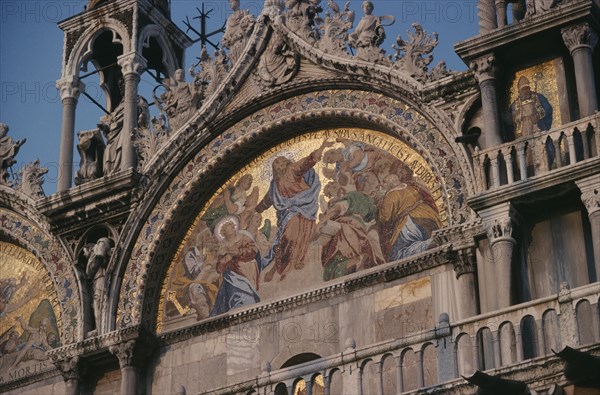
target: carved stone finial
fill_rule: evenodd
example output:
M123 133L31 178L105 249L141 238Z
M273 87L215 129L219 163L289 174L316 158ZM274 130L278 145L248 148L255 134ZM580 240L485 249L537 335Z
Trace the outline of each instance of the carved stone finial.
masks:
M65 381L74 380L79 380L82 375L80 360L80 356L75 356L71 357L61 358L57 355L52 355L52 359L55 366L61 373Z
M328 0L327 4L333 13L326 12L324 22L322 26L323 33L317 45L324 52L343 57L347 57L348 53L346 48L349 36L347 31L353 27L355 15L349 6L350 2L346 1L343 11L333 0Z
M15 189L35 199L41 198L45 196L42 186L44 179L44 175L48 173L48 169L40 165L39 159L25 165L20 171L18 179L15 186Z
M416 79L423 81L428 78L438 78L448 74L446 67L444 62L440 63L429 73L428 68L433 59L432 53L438 43L438 34L436 33L429 35L425 32L421 25L417 23L413 23L414 34L409 31L408 33L409 41L404 41L399 35L397 38L397 44L392 46L395 51L395 61L394 67L404 71Z
M491 54L473 60L469 65L470 69L475 72L475 77L480 84L487 80L495 79L495 58L493 54Z
M598 36L594 29L590 27L586 22L582 24L576 25L564 28L561 31L564 43L571 53L577 49L582 47L586 47L592 49L595 47L598 41Z
M8 124L0 123L0 185L4 185L10 187L14 186L10 179L8 169L12 167L16 162L15 158L18 153L20 148L26 141L26 139L16 140L8 136L9 128Z
M120 367L121 368L133 366L137 361L136 348L137 344L136 340L130 340L123 343L109 346L109 351L118 358Z

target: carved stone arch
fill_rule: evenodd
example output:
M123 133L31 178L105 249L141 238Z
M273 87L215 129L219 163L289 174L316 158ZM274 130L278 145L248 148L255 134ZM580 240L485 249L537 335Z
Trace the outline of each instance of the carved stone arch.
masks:
M280 369L284 366L294 366L292 365L286 365L292 358L304 355L306 355L313 360L317 357L322 357L332 355L337 351L334 346L335 345L324 343L307 341L302 341L291 343L284 348L270 361L271 365L274 369Z
M106 31L111 31L113 34L113 42L118 43L122 45L124 54L131 52L132 46L127 27L120 22L111 18L105 20L97 23L88 28L79 38L73 49L70 53L69 58L66 62L63 72L63 77L70 76L78 76L81 65L91 57L92 47L95 40L98 36Z
M177 60L174 55L174 50L170 42L166 38L165 29L161 26L153 24L144 27L144 28L139 34L137 45L137 52L142 55L144 48L150 48L150 38L155 38L162 51L162 61L166 68L168 76L173 76L175 71L179 68L183 67Z
M282 137L280 129L297 130L308 120L345 120L403 137L418 150L424 157L428 157L432 169L444 169L445 184L449 180L465 190L459 192L463 198L470 193L467 180L471 177L468 173L463 176L456 171L450 172L446 165L454 163L455 168L460 168L456 154L441 132L431 123L427 123L437 137L423 135L429 128L423 127L412 130L393 113L399 109L394 105L403 105L387 97L370 92L343 91L339 92L315 92L289 99L300 106L302 99L310 98L314 104L316 96L328 95L329 105L302 111L289 110L284 114L278 114L272 109L286 107L279 104L258 112L228 128L229 132L214 139L197 152L192 158L180 166L179 174L174 175L170 185L161 193L147 193L148 201L138 205L139 212L130 218L146 218L145 222L138 222L131 236L134 244L125 249L132 255L124 255L119 258L130 265L123 272L123 284L111 291L116 304L116 292L120 294L118 301L118 311L114 317L116 327L121 328L140 323L142 319L142 303L144 303L144 322L151 326L155 316L156 302L166 270L167 262L171 257L174 246L182 236L180 232L191 210L198 210L201 203L210 197L205 188L197 189L199 185L211 185L224 181L224 172L229 171L222 164L240 161L234 156L244 151L245 146L254 147L273 143L272 136ZM352 94L367 100L372 99L385 101L385 110L378 114L373 109L369 111L357 109L349 103L344 107L342 98ZM466 207L463 213L450 222L459 222L469 216ZM435 153L444 152L444 157L431 157L430 148ZM457 192L448 191L445 195L457 200ZM208 183L205 177L209 172L212 178ZM203 132L198 136L206 136Z
M83 307L81 296L81 278L74 268L72 254L60 239L50 233L50 226L44 221L40 215L35 215L33 210L27 210L28 214L0 207L0 236L7 241L12 242L30 252L41 262L52 282L57 296L61 318L61 341L62 345L74 343L83 339L84 335L83 329ZM15 193L5 194L4 189L0 195L0 206L8 206L6 199L10 195L11 207L26 207L27 203Z

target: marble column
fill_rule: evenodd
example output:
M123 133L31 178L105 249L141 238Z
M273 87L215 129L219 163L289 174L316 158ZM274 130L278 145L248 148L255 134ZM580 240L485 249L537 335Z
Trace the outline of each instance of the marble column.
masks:
M136 340L129 340L129 341L115 345L109 346L109 351L118 358L121 372L120 395L136 395L141 393L138 387L139 370L138 365L140 355L140 351Z
M80 383L81 369L80 358L81 357L77 356L60 359L56 359L52 361L56 367L62 374L65 382L65 395L78 395L80 391Z
M593 115L598 109L598 101L595 83L593 60L592 56L594 48L598 41L598 35L586 22L578 25L568 27L561 30L563 40L570 52L573 59L579 107L580 117L582 118Z
M450 259L453 264L456 274L458 290L458 311L459 315L458 320L466 319L478 314L478 299L476 287L476 259L474 250L471 248L464 250L460 250L451 255Z
M560 317L559 321L561 342L563 347L567 346L572 347L578 347L579 343L579 338L576 314L570 289L568 283L564 282L560 284L560 290L558 294L559 308Z
M497 304L496 308L501 309L510 306L512 302L511 297L515 288L511 281L512 277L512 259L514 247L516 246L516 240L512 237L514 225L518 222L518 214L511 203L503 203L503 204L482 210L479 214L481 218L489 240L492 253L495 279L495 284L485 284L486 287L495 287L497 298Z
M581 192L581 199L587 211L591 227L592 238L596 277L596 282L600 281L600 174L595 175L581 180L576 181L576 183Z
M498 28L502 28L506 26L508 22L507 13L507 1L505 0L495 0L496 11L497 17L497 22Z
M134 52L118 57L118 63L121 68L124 80L125 89L124 98L123 129L120 135L122 151L121 170L125 170L136 167L137 159L132 139L137 125L138 115L137 111L138 93L138 87L141 73L147 68L147 62L140 54Z
M479 142L482 148L490 148L502 144L502 136L496 89L495 65L495 56L492 54L475 59L470 63L470 67L475 73L475 77L478 81L481 93L481 97L484 125L484 130L480 138Z
M75 76L70 76L57 81L56 86L60 93L62 105L62 114L61 137L57 186L57 191L59 192L68 190L71 186L73 173L73 150L75 130L75 117L77 104L80 93L84 91L85 85Z

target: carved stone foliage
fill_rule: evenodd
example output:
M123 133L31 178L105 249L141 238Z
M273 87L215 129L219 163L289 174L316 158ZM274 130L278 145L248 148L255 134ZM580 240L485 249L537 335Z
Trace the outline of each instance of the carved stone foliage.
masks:
M136 340L130 340L120 344L110 346L109 348L110 352L118 358L120 367L122 368L132 366L134 365L136 354L135 355L136 344Z
M60 358L60 355L56 354L51 354L52 361L55 366L61 373L65 381L72 380L79 380L82 376L80 360L79 356Z
M142 303L145 289L157 293L161 286L155 282L147 284L151 276L146 275L151 259L149 253L159 247L154 242L156 232L170 228L173 218L177 200L182 198L184 202L203 199L199 194L189 192L196 180L202 179L204 186L207 181L202 175L221 161L228 152L227 161L232 161L231 152L244 141L269 132L271 125L290 122L290 116L311 118L326 114L368 119L372 122L382 122L382 126L400 135L423 152L433 168L439 169L447 202L449 222L457 224L468 220L472 215L464 201L468 186L462 164L437 128L415 111L404 104L379 94L360 91L341 90L337 91L323 91L307 94L287 100L261 110L242 120L230 128L230 132L220 134L195 155L178 175L173 180L167 192L162 195L150 214L131 251L130 261L121 287L116 327L125 327L136 324L141 318ZM169 259L163 254L159 254L162 260ZM427 152L436 152L435 156L430 156Z
M138 152L138 164L142 169L146 164L158 151L168 139L171 130L167 123L166 115L163 113L156 117L152 117L150 124L150 127L138 128L136 129L133 142Z
M213 93L225 77L230 68L230 63L227 54L222 50L216 50L213 57L209 55L205 47L203 47L201 52L199 64L201 67L200 71L196 72L194 67L190 68L190 73L194 78L194 86L201 89L202 95L205 97Z
M590 27L588 23L582 24L568 27L561 30L562 35L564 43L571 52L580 47L588 47L593 49L598 43L598 36L594 29Z
M432 53L438 43L438 36L436 32L431 35L427 35L420 24L413 23L414 34L408 31L408 41L403 40L400 35L397 38L397 44L393 46L396 52L394 57L396 61L394 67L404 71L417 80L423 81L429 78L440 78L449 74L446 68L445 62L441 62L430 71L427 69L433 60Z
M320 19L317 15L323 10L320 6L320 0L286 0L285 4L287 9L285 13L285 22L288 27L299 36L308 42L313 43L319 39L320 33L318 26Z
M227 20L224 34L221 40L222 46L229 50L229 58L234 65L240 57L242 52L246 45L248 39L252 33L255 22L255 17L246 10L240 10L240 4L239 0L230 0L230 5L233 11Z
M485 81L491 79L495 78L495 57L492 55L488 55L476 59L471 62L469 66L471 70L475 71L475 77L480 84Z
M0 123L0 185L3 185L11 187L13 183L10 179L9 168L16 163L15 157L18 153L20 148L26 141L26 139L18 140L15 141L12 137L8 136L9 128L8 124Z
M331 11L325 12L325 18L322 25L322 31L321 38L317 44L320 49L327 53L338 56L347 57L348 55L347 47L348 37L348 32L353 26L355 16L354 11L350 10L350 0L346 1L343 11L333 0L329 0L327 4Z
M20 170L18 178L15 183L15 189L35 199L41 198L45 196L42 186L44 179L44 175L48 173L48 169L40 165L40 160L35 160L35 161L27 164Z
M468 273L474 273L476 270L476 259L474 249L470 248L449 253L448 258L452 263L454 267L454 271L456 272L456 278Z
M259 61L255 74L257 82L263 87L270 88L282 84L291 80L299 70L299 59L298 55L290 49L283 36L276 32L273 32L266 49Z

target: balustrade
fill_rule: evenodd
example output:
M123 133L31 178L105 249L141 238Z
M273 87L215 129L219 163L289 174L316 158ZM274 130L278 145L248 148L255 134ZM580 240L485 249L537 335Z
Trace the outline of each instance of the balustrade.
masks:
M564 125L546 132L541 132L483 150L476 149L473 156L478 192L484 192L497 189L503 186L512 185L542 176L548 173L570 166L597 156L600 151L600 139L596 135L600 125L600 112L581 120Z
M375 394L379 395L413 393L424 386L432 387L472 373L476 370L488 370L520 363L528 359L551 356L551 350L557 351L567 345L573 347L583 346L593 341L600 343L600 282L570 290L564 286L559 294L517 305L450 324L444 320L434 328L417 333L405 338L380 343L363 348L349 347L342 353L288 368L264 373L255 380L239 384L235 389L228 387L211 393L218 394L259 394L263 395L304 393L311 394ZM442 369L449 368L443 364L452 364L453 377L441 381ZM582 337L582 328L592 327ZM431 377L432 372L436 372L438 377ZM445 353L444 349L450 349L451 353ZM569 337L561 336L568 331ZM562 314L567 311L573 314Z

